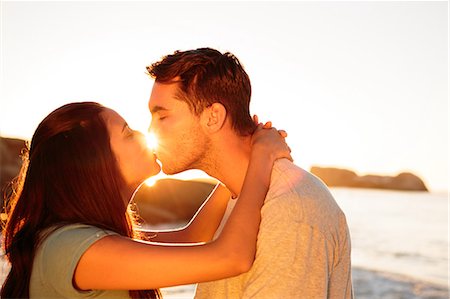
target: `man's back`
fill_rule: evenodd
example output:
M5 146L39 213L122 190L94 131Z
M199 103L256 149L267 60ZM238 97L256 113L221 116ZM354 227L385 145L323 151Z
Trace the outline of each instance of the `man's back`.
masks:
M249 272L239 276L222 280L198 284L196 298L309 298L352 298L352 292L350 254L351 250L349 233L345 217L326 187L319 179L285 159L276 162L272 174L271 185L261 212L262 218L258 238L256 258L253 267Z

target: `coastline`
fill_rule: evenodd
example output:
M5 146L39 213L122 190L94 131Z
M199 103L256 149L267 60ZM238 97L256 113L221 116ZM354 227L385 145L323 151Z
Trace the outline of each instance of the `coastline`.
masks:
M352 273L353 287L355 298L362 299L440 299L449 298L448 271L448 231L443 223L447 224L448 198L442 194L430 194L377 190L366 191L361 189L331 188L332 192L339 204L346 213L349 221L349 228L352 234ZM162 289L165 299L172 299L193 298L195 291L195 284ZM185 222L169 223L157 225L144 225L143 229L148 228L155 230L161 230L185 226ZM0 249L0 286L6 276L9 268ZM381 214L383 218L379 222Z
M354 297L360 299L377 299L381 298L386 299L445 299L449 298L449 288L445 286L420 280L407 276L357 267L352 267L352 274ZM195 285L185 285L181 286L161 289L165 299L184 299L193 298L195 291ZM0 257L0 283L2 285L9 268L2 255Z
M352 267L353 285L353 290L355 298L362 299L399 299L403 298L412 299L445 299L449 298L449 290L444 286L414 279L406 276L356 267ZM161 289L164 299L189 299L194 297L195 291L195 285L187 285Z
M360 299L377 299L381 298L386 299L445 299L449 298L449 291L447 287L441 285L423 281L413 278L397 274L372 270L358 267L352 267L354 297ZM187 285L161 289L164 299L192 299L195 293L195 285Z
M448 285L446 286L413 278L408 276L358 267L352 267L352 278L355 298L362 299L373 299L377 298L390 299L445 299L449 298L449 292Z

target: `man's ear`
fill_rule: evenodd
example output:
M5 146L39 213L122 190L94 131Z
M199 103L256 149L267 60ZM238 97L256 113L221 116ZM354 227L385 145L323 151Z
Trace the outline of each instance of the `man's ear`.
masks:
M205 109L202 113L202 122L206 130L212 133L219 131L223 126L225 124L227 113L226 108L221 104L216 102L210 106Z

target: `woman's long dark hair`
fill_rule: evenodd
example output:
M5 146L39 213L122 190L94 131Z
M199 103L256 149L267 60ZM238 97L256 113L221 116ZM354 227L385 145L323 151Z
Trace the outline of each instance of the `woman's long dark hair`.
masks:
M44 230L74 223L81 223L113 231L123 236L136 237L133 228L132 217L121 194L125 184L111 149L108 130L101 114L106 108L95 102L83 102L64 105L51 113L40 123L33 136L28 152L24 152L22 168L16 184L16 189L8 201L8 218L4 232L4 251L11 265L11 269L4 283L0 294L2 298L29 298L29 288L34 256ZM158 290L129 291L132 298L159 298L160 294Z

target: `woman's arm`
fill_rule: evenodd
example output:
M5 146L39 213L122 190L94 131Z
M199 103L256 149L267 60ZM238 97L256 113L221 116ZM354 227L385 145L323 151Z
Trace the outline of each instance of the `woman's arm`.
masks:
M185 226L179 229L161 230L157 231L147 230L140 231L145 234L145 239L152 242L163 243L194 243L207 242L211 241L220 224L227 207L231 194L229 190L223 185L219 183L204 202L189 223ZM266 122L263 127L267 129L272 127L272 122ZM258 117L254 114L253 119L257 126L259 123ZM279 131L282 137L287 137L286 131Z
M227 206L228 201L230 198L231 194L225 186L219 183L214 189L196 213L190 222L184 228L173 230L161 231L143 230L147 240L152 242L171 243L195 243L211 241L221 221Z
M255 133L249 166L240 197L222 233L216 241L201 245L191 246L165 246L135 241L128 238L117 236L106 237L93 244L81 257L74 274L74 282L77 287L83 290L94 289L150 289L199 282L215 280L237 275L249 270L253 262L256 250L256 241L260 220L260 211L269 185L272 166L276 158L285 157L290 157L288 148L276 130L260 130Z

